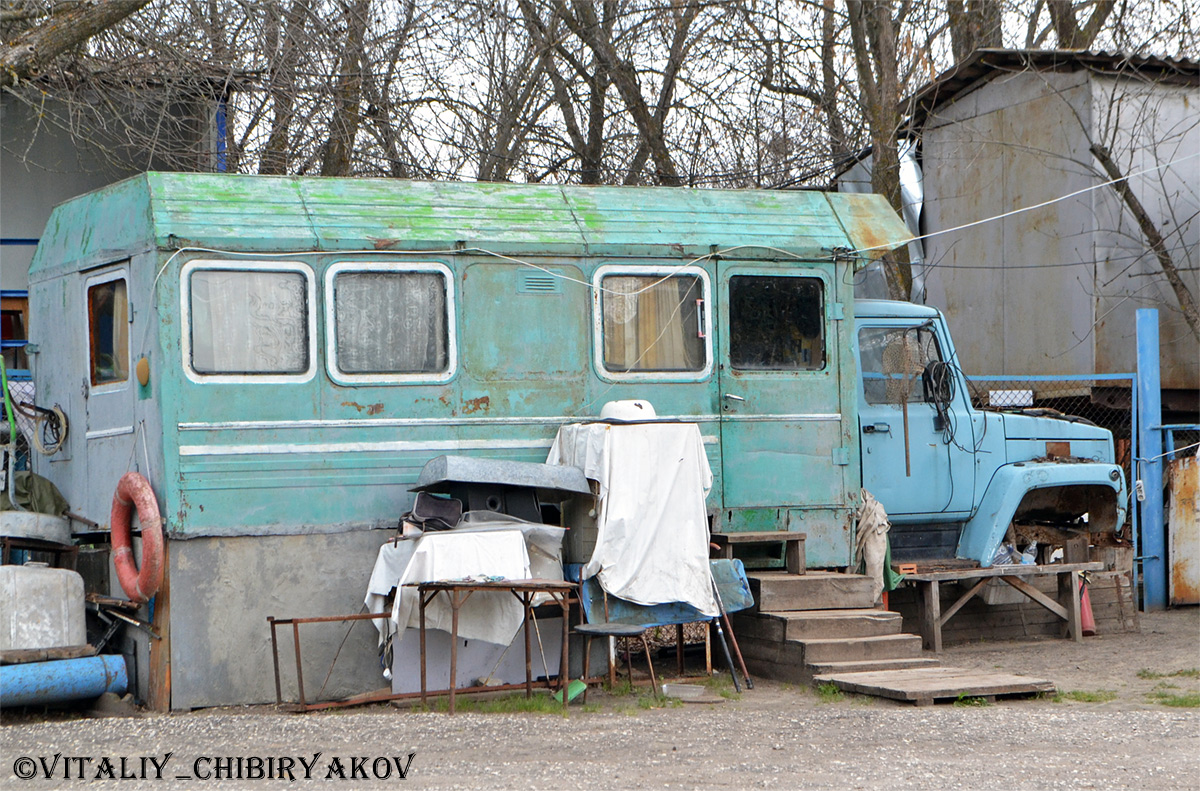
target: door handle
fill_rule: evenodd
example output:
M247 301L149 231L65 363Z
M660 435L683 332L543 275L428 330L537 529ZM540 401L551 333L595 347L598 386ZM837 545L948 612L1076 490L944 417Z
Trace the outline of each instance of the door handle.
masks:
M882 422L878 422L876 423L863 425L862 430L863 434L882 433L890 433L890 424Z
M744 402L745 398L740 396L728 393L726 393L722 396L725 398L733 401Z

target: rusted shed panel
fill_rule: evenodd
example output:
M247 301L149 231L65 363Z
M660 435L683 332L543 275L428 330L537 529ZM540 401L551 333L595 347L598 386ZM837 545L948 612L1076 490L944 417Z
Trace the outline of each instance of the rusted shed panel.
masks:
M1200 604L1200 500L1196 497L1200 486L1200 461L1194 457L1174 459L1169 463L1170 505L1168 516L1168 547L1170 567L1169 586L1170 603L1174 606Z

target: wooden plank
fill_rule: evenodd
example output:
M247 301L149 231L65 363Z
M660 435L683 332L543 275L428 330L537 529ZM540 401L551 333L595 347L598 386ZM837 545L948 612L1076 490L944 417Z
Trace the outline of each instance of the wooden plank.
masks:
M1085 535L1074 536L1063 543L1064 553L1063 559L1065 564L1072 564L1082 562L1087 562L1089 551L1089 537Z
M936 581L954 581L987 577L1024 576L1062 573L1074 571L1103 571L1104 565L1100 562L1083 562L1081 563L1069 563L1040 565L1032 564L1013 564L980 568L920 573L908 575L907 579L918 582Z
M170 710L171 691L170 594L170 564L169 559L170 541L163 541L163 562L164 571L162 585L154 599L154 611L153 624L161 639L151 639L149 649L149 679L148 706L152 711L165 712Z
M1007 583L1064 620L1069 620L1069 611L1039 590L1029 585L1022 579L1010 577L1000 577Z
M1079 573L1074 571L1067 575L1059 575L1060 602L1064 605L1067 612L1067 634L1076 642L1082 642L1081 617L1081 598Z
M52 660L71 659L93 656L97 654L96 648L90 645L28 649L12 649L0 651L0 665L11 665Z
M806 534L792 531L746 531L742 532L722 533L711 533L711 540L719 545L726 543L734 544L747 543L764 543L786 541L790 542L806 540Z
M942 643L940 609L940 596L939 583L936 579L920 584L921 592L919 615L920 625L923 647L936 653L942 651Z
M832 683L845 691L911 702L921 705L938 699L957 699L961 697L993 697L1003 695L1024 695L1055 691L1054 683L1050 681L1004 673L984 672L952 667L900 670L818 675L814 679L814 683Z
M803 574L805 571L805 555L804 550L805 538L805 534L800 534L800 540L788 540L785 545L785 569L791 574Z
M980 580L964 594L940 617L938 625L940 628L986 585L989 580L985 578Z

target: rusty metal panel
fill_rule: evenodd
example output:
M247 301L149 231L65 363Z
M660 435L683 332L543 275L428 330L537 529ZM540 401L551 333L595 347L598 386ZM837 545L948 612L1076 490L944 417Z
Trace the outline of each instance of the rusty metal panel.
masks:
M884 197L876 194L850 195L845 193L830 193L826 196L856 250L861 250L867 258L876 259L911 240L914 236Z
M1171 606L1200 604L1200 500L1196 497L1200 486L1200 460L1194 457L1174 459L1169 463L1170 505L1168 516L1168 558L1170 562L1169 595Z

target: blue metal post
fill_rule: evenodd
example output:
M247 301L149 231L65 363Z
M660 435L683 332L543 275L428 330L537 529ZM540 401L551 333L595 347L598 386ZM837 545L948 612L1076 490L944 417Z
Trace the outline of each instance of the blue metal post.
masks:
M1144 596L1144 610L1165 610L1167 602L1166 544L1164 526L1161 400L1158 311L1154 309L1138 309L1136 315L1137 341L1140 455L1138 478L1143 482L1145 499L1141 504L1141 519L1142 539L1140 547Z
M226 172L227 168L226 146L227 128L227 100L223 98L218 102L215 116L216 134L216 172Z

